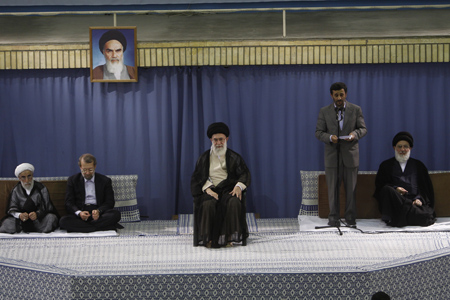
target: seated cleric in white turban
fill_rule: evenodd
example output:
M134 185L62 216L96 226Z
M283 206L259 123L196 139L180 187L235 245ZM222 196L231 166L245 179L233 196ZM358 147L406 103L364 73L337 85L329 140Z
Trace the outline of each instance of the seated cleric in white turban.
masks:
M20 181L12 190L9 196L6 215L0 222L0 233L5 233L34 232L47 233L55 230L58 226L58 214L53 204L50 199L48 190L43 184L34 180L33 175L35 170L34 166L28 163L23 163L16 167L15 171L15 175Z

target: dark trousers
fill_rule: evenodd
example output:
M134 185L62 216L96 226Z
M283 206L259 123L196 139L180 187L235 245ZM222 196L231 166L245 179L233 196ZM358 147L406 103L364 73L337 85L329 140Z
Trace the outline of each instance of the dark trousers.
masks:
M109 209L104 212L100 215L99 219L95 221L90 216L87 221L83 221L80 217L74 214L70 215L63 216L60 220L60 228L68 231L69 232L81 232L85 233L97 231L114 230L118 228L117 225L121 218L121 215L119 211L114 209ZM91 207L85 207L84 211L85 210L89 211L90 213L98 207L94 205L89 206Z

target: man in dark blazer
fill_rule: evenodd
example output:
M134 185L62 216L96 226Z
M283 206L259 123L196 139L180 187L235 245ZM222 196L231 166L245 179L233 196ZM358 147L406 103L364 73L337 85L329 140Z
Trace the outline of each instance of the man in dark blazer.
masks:
M65 229L69 232L90 232L108 230L114 230L118 228L124 228L118 224L121 218L120 212L114 209L115 202L111 179L99 173L95 173L95 169L97 164L95 157L90 154L83 154L79 159L79 165L81 172L70 177L68 180L65 201L66 208L68 215L61 218L60 223L61 229Z
M344 82L336 82L329 88L333 103L320 109L315 134L316 138L323 142L325 146L324 156L325 160L325 171L328 190L329 205L330 211L328 224L332 226L340 226L340 216L339 207L335 200L335 194L336 188L343 180L346 193L346 197L345 220L348 225L356 225L356 185L359 166L359 146L358 141L366 135L367 131L361 107L346 101L347 93L347 88ZM338 166L338 150L339 152L339 169Z

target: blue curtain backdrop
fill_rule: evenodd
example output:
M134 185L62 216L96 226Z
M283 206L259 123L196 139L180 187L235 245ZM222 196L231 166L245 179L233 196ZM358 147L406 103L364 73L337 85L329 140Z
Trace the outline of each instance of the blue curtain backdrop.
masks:
M348 100L362 107L368 129L368 135L360 141L361 160L359 170L377 170L379 163L393 155L391 144L392 137L397 131L408 130L414 135L415 143L412 156L422 160L432 170L450 170L450 140L448 135L450 106L447 85L450 80L449 63L424 64L273 66L211 67L182 67L139 69L139 83L90 83L89 69L69 70L16 70L0 72L0 123L1 129L0 160L0 177L11 177L17 164L28 161L36 166L35 176L68 176L78 172L77 160L80 154L90 152L98 158L97 171L104 174L139 174L137 192L141 214L152 219L169 219L173 214L192 213L192 199L190 195L190 177L198 156L211 146L205 132L208 125L216 121L223 121L229 124L231 131L229 146L244 157L252 173L253 181L248 194L248 211L260 213L263 218L294 217L298 214L301 200L300 170L323 170L323 144L314 137L316 120L320 107L330 104L329 86L335 81L345 81L349 87Z

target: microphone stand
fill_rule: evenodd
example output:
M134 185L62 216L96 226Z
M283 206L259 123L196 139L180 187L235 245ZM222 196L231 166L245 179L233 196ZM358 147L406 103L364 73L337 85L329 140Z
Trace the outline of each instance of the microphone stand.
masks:
M338 211L338 217L339 215L338 221L335 221L335 224L331 225L323 226L316 226L315 229L335 228L339 231L339 235L343 235L343 234L340 228L341 227L340 212L340 182L341 184L339 168L340 164L340 123L343 119L343 108L338 108L336 111L336 116L338 131L337 135L338 139L336 147L337 155L337 180L335 185L334 194L334 200L335 206ZM348 225L343 222L344 226L342 227L356 228L356 225Z

